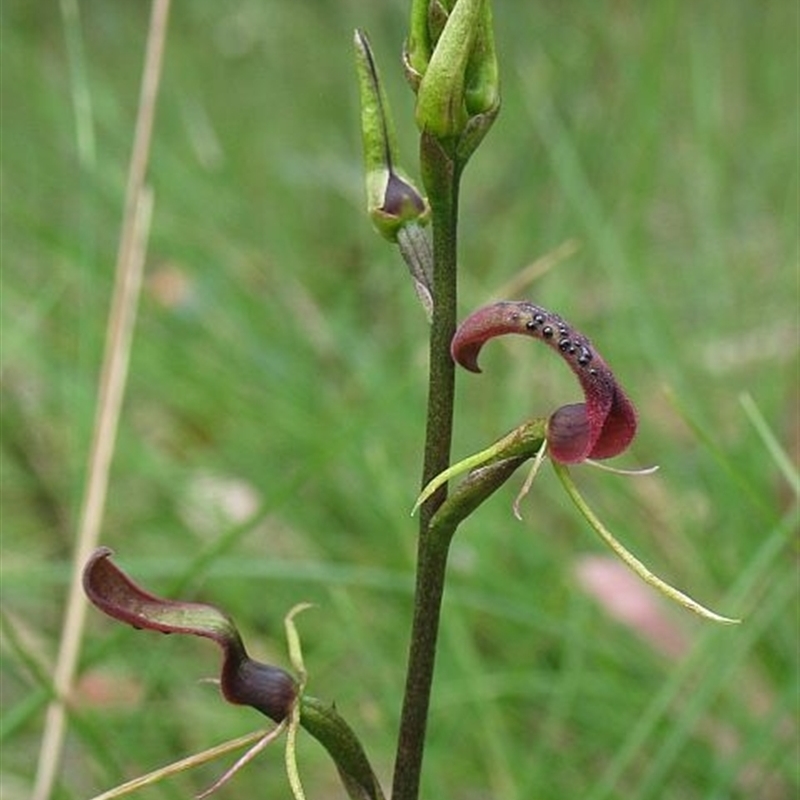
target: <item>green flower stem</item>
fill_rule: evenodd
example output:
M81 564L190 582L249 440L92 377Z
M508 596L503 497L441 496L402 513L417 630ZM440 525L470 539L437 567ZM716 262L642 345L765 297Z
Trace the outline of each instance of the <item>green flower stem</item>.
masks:
M458 525L507 480L533 453L527 453L500 460L473 470L449 497L445 496L429 520L421 525L418 555L417 576L411 644L394 777L392 800L418 800L425 735L436 652L438 629L449 547ZM431 501L425 501L422 514L430 513Z
M495 491L532 455L533 451L523 455L506 458L475 470L442 503L421 532L412 636L408 673L393 787L393 800L414 800L418 797L425 732L434 667L439 618L449 546L458 525Z
M429 350L429 387L423 474L423 486L449 466L453 421L455 365L450 354L450 344L455 332L457 307L457 224L460 171L457 165L434 138L424 134L421 138L421 160L423 175L432 210L433 254L434 269L433 282L434 310L431 327ZM443 491L433 497L421 519L422 531L445 495Z
M448 550L454 527L449 536L430 537L428 530L420 536L418 552L417 577L410 649L405 690L398 741L393 782L392 800L417 800L418 796L434 666Z
M384 800L384 795L357 736L336 710L334 706L307 695L302 695L300 702L300 725L323 746L336 764L342 782L351 800Z
M450 342L455 331L457 294L457 221L460 168L433 137L423 134L421 140L421 160L423 176L432 214L434 266L433 285L434 303L429 352L429 387L422 487L449 466L452 436L454 397L454 364L450 355ZM420 511L420 521L414 611L405 692L401 716L393 783L393 800L416 800L418 796L447 558L450 539L455 528L446 535L435 535L430 521L447 496L447 486L441 486L423 505Z

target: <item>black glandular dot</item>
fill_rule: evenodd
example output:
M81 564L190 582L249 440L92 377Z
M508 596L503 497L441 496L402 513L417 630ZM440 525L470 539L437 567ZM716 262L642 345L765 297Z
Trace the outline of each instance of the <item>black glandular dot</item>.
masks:
M547 325L542 328L542 335L546 338L552 338L554 333L553 328L549 325Z

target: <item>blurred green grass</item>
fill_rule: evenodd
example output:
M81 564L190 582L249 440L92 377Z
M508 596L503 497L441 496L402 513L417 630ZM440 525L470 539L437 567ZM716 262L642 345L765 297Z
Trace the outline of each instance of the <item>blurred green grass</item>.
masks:
M740 629L717 630L670 609L665 613L688 643L680 658L667 658L585 596L574 579L577 560L600 549L546 472L538 480L520 525L510 515L513 485L483 507L457 536L447 594L423 796L461 800L476 798L785 798L797 792L797 499L739 401L747 391L792 460L798 452L797 287L797 7L789 5L583 2L495 5L505 106L464 178L461 309L466 313L535 259L574 239L580 249L526 292L588 332L614 366L642 411L642 429L630 462L662 464L658 477L633 482L581 469L577 478L608 524L657 571L721 611L746 618ZM368 29L390 91L408 165L414 171L412 100L398 68L406 3L197 2L173 5L150 177L157 195L147 274L104 530L121 563L150 587L219 603L238 619L255 654L285 664L281 617L298 600L319 604L300 619L313 694L332 699L361 733L382 777L390 777L409 625L415 529L408 515L417 488L425 396L425 324L396 253L374 236L364 215L351 31ZM32 663L53 663L93 411L148 14L146 4L81 2L79 22L50 6L8 0L2 6L2 474L2 608L9 619L2 652L2 796L28 796L47 692ZM214 674L218 656L208 644L119 629L93 613L85 647L85 674L57 797L80 798L262 723L251 711L226 707L200 678ZM569 374L527 341L486 351L484 377L459 377L456 456L473 452L527 416L546 412L574 391ZM221 794L288 796L280 755L268 751ZM312 742L300 751L308 797L342 797L329 762ZM204 788L223 767L217 764L141 796L179 797Z

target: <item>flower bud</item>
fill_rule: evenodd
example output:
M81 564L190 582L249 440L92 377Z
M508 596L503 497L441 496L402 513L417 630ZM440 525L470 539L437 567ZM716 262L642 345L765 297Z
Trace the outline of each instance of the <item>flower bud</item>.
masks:
M387 97L384 91L367 37L362 31L356 30L354 39L361 103L361 121L365 166L368 213L378 232L391 241L396 242L399 229L411 223L426 223L429 215L429 208L425 199L397 164L397 144Z
M472 152L491 124L499 109L499 80L492 28L490 0L458 0L449 11L434 0L428 3L415 2L412 7L411 28L405 54L406 70L417 89L416 121L421 130L442 139L460 138L465 132L469 132L471 141L466 157ZM440 22L442 13L448 14L443 29ZM426 11L423 29L423 7ZM476 139L476 127L480 134Z
M468 114L472 117L481 114L489 114L496 115L500 103L499 84L499 73L494 40L491 5L489 0L485 0L478 23L478 28L470 57L467 65L465 85L465 103Z
M404 46L403 61L407 79L416 93L418 89L422 76L426 70L433 50L430 32L429 21L430 0L412 0L409 32Z

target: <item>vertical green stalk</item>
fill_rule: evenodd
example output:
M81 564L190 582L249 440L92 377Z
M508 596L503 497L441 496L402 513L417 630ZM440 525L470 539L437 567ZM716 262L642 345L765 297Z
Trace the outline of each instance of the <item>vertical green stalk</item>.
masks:
M454 399L454 364L450 355L450 343L455 330L457 297L457 222L460 169L455 160L430 136L423 134L421 144L421 162L432 215L434 266L434 310L431 327L429 357L429 388L422 486L449 466L452 434ZM442 486L421 507L414 609L407 674L395 765L392 800L417 800L420 781L447 558L451 535L437 535L431 527L432 516L446 498L446 486Z
M434 310L430 334L429 357L429 388L422 484L424 485L449 466L453 419L455 365L450 354L450 344L455 332L457 307L457 227L460 169L454 158L431 136L423 134L421 138L421 162L423 177L432 213L432 222L434 273L433 278ZM426 530L431 516L446 496L444 491L422 507L421 529Z

